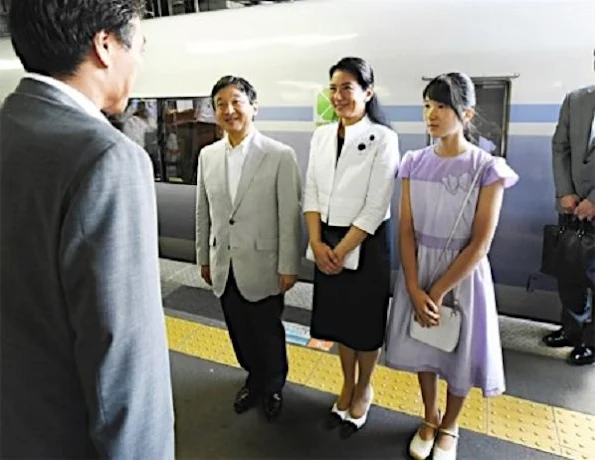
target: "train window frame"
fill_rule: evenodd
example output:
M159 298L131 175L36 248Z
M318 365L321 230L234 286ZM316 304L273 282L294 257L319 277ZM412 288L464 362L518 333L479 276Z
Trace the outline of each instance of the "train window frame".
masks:
M169 96L165 97L143 96L135 96L131 97L125 110L122 114L104 114L113 126L125 135L123 127L124 118L132 107L140 103L149 101L156 106L156 137L157 157L153 158L149 150L145 149L153 164L155 182L163 183L196 186L196 168L200 151L205 147L223 138L223 133L216 121L210 95L200 96ZM175 161L170 157L169 136L172 132L175 136L178 156ZM184 126L189 124L194 125L189 131L180 133L177 128L173 131L167 126ZM176 115L172 114L173 121L169 119L166 112L168 108L172 108L175 112L179 112L180 119L175 121ZM189 103L189 107L180 111L178 103L183 101ZM190 147L190 158L185 150ZM187 142L190 135L190 143Z
M506 158L508 142L511 106L511 97L512 79L518 77L518 74L508 77L470 77L476 88L476 93L479 93L478 88L482 88L488 85L495 87L502 90L502 117L499 128L501 135L499 148L500 152L498 156ZM426 146L431 145L432 139L430 135L426 132ZM422 80L429 82L432 78L423 77ZM481 108L478 106L478 116L481 116Z
M166 158L167 152L167 141L166 129L165 110L168 102L171 101L175 102L178 101L192 101L196 98L192 96L179 96L181 97L172 96L170 97L164 97L160 98L159 111L159 122L158 129L160 141L164 154L162 155L163 181L164 183L181 185L195 185L197 184L188 183L175 176L170 176L167 167L169 163ZM179 140L176 134L176 141L179 142Z
M190 168L192 173L192 178L189 182L183 179L169 174L167 158L167 140L166 127L165 110L169 102L186 101L190 101L194 107L195 102L204 100L211 101L211 95L195 95L191 96L176 96L160 97L158 106L159 110L158 128L160 143L162 150L163 178L162 183L197 186L196 169L194 162L194 158L192 158L192 167ZM201 146L196 153L196 163L200 155L200 151L205 147L223 138L223 135L217 136L221 130L214 118L215 116L214 109L211 102L211 108L213 111L213 121L207 124L213 124L216 132L214 141ZM194 121L200 123L200 120L195 119ZM192 109L196 111L196 106ZM179 138L176 140L179 142Z
M136 115L134 107L142 102L148 109L148 105L154 105L155 109L154 128L151 128L151 123L147 121L147 130L143 133L144 139L143 144L140 144L149 157L153 166L153 176L155 182L163 182L163 166L162 147L159 137L160 115L160 99L157 97L145 97L135 96L129 98L127 105L124 111L120 113L112 113L102 112L111 125L128 138L137 144L139 144L138 140L129 136L124 127L125 123ZM145 143L147 140L147 134L155 134L154 145L156 148L156 158L151 154L152 148L148 149ZM136 129L134 134L140 134Z

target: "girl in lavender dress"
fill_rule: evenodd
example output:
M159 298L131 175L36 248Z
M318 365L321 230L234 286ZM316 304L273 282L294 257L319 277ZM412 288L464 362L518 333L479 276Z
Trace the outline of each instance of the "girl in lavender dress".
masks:
M387 364L392 367L417 373L425 409L424 420L408 448L414 459L427 459L433 451L433 459L456 459L458 432L457 420L471 387L481 388L485 397L501 394L505 389L503 365L493 282L487 256L498 222L504 189L516 183L518 177L502 158L496 158L471 143L469 133L475 105L475 90L470 78L458 72L436 77L424 90L424 118L431 136L439 141L434 145L417 151L406 152L398 174L402 182L399 240L402 265L395 288L387 336ZM410 330L412 320L427 329L438 325L442 303L450 303L454 292L458 301L461 320L459 341L453 351L448 352L412 337ZM448 383L446 411L443 415L438 406L437 389L438 375ZM448 240L466 197L466 203L447 249ZM476 184L471 187L476 174Z

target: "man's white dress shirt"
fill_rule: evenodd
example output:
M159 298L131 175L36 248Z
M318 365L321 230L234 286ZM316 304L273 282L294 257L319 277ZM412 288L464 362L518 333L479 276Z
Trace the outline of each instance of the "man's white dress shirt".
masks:
M236 147L232 147L229 140L226 136L226 149L228 178L228 184L231 201L234 204L239 183L241 177L242 169L246 159L254 133L253 129Z

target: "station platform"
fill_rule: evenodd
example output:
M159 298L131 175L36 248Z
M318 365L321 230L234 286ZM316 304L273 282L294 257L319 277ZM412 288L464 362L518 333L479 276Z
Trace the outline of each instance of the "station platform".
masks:
M341 440L337 431L328 431L321 425L341 387L341 372L335 344L315 341L309 338L308 327L310 317L311 285L300 283L287 294L284 318L287 334L289 366L288 383L284 392L284 408L281 417L274 423L268 423L257 408L239 416L233 410L233 399L246 377L234 356L217 299L200 278L196 265L161 259L162 287L171 360L176 421L176 457L180 459L303 458L365 458L408 459L407 446L420 421L422 405L415 375L390 369L382 365L382 357L373 378L375 398L366 426L348 440ZM501 317L500 324L504 353L507 390L505 395L485 400L478 390L472 391L460 420L459 459L548 459L559 458L595 460L595 366L571 367L564 360L569 350L553 350L541 345L540 337L557 326ZM441 407L445 406L445 384L441 382Z

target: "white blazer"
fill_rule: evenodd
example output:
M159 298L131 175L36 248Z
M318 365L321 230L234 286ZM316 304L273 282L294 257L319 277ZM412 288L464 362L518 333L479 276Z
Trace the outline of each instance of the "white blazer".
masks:
M380 224L390 217L390 205L400 158L398 138L397 134L385 126L374 123L366 116L356 124L345 127L344 149L336 163L338 122L321 126L314 132L311 143L306 179L303 212L320 212L321 220L329 225L347 227L353 225L365 231L369 234L374 234Z

